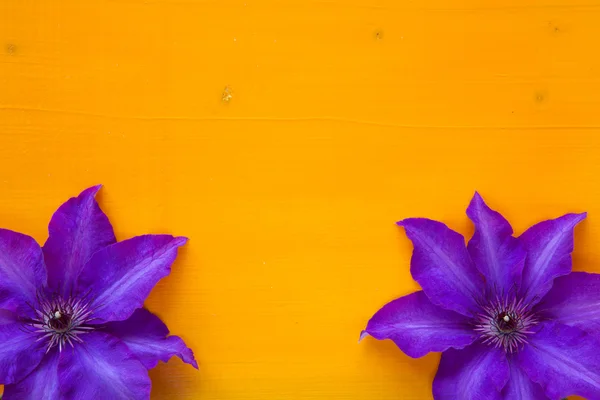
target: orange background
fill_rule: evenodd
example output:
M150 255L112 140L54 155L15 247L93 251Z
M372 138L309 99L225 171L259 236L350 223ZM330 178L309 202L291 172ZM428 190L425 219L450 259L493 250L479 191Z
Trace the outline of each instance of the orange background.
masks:
M470 236L472 228L463 212L475 189L512 221L517 234L536 221L571 211L589 211L588 220L576 231L575 269L600 272L600 105L600 0L569 0L288 0L182 0L66 1L0 0L0 226L31 234L43 244L48 220L60 203L92 184L104 183L99 199L121 239L144 233L171 233L191 237L169 277L159 284L146 304L194 349L201 368L199 372L175 359L151 371L154 398L279 400L298 399L427 399L439 355L414 360L405 356L390 342L356 341L368 318L387 301L418 289L409 274L410 244L393 222L408 216L433 217Z

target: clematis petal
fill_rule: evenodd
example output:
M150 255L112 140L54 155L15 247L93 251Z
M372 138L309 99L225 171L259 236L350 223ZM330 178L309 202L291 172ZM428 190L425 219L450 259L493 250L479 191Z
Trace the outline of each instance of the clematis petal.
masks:
M423 291L419 291L392 301L384 306L370 319L364 332L379 340L390 339L406 354L414 358L421 357L430 352L442 352L450 348L463 348L473 342L478 337L470 326L467 318L455 312L443 309L432 304Z
M4 389L2 400L61 400L58 382L58 369L59 353L55 348L45 355L43 359L36 369L32 372L24 379L14 384L6 385Z
M85 335L84 343L79 343L73 347L66 347L61 354L58 367L59 385L64 399L73 400L104 399L119 400L145 400L149 398L151 385L147 370L124 344L116 338L110 335L96 331Z
M95 322L119 321L127 319L135 309L142 307L147 296L159 280L170 273L170 268L177 255L177 248L186 243L186 238L167 235L143 235L111 245L95 253L83 269L78 281L78 292L90 291L93 300L91 306L94 311Z
M476 267L486 278L488 289L495 293L507 293L512 290L516 290L521 280L521 275L525 260L526 253L516 238L512 237L513 231L507 220L499 213L489 208L479 194L476 192L467 210L467 214L475 226L475 232L468 244L467 248Z
M450 349L442 354L439 367L433 383L433 395L436 400L498 400L502 398L500 393L509 378L509 367L504 351L498 348L477 343L460 350Z
M466 248L463 236L439 222L421 218L410 218L397 223L405 229L407 235L414 245L414 249L411 261L411 272L413 277L420 285L433 304L470 316L476 307L476 301L483 291L479 287L484 281L472 262Z
M540 384L549 398L556 399L576 395L591 399L600 398L600 356L597 351L600 347L600 343L592 336L577 328L554 322L547 322L539 325L537 332L529 336L529 343L516 356L517 363L529 377L533 381Z
M585 218L587 214L568 214L553 220L543 221L531 227L519 237L521 242L528 254L523 271L521 290L526 301L535 305L550 290L553 280L559 276L568 274L571 270L571 253L573 249L573 230L576 225Z
M577 327L589 333L596 335L600 340L600 274L587 273L583 272L573 272L568 275L555 279L552 288L543 299L536 307L538 313L548 319L557 321L566 325Z
M39 365L46 351L45 344L41 341L36 341L36 336L30 332L29 328L24 327L22 323L14 313L8 310L0 310L0 384L11 384L19 381L24 378Z
M141 308L136 310L127 320L123 321L110 322L105 325L106 332L119 338L132 352L142 363L148 369L154 368L160 361L167 362L172 356L176 356L185 362L197 368L198 366L194 357L192 350L187 347L182 339L176 336L169 336L169 331L166 325L155 315L145 309Z
M13 310L28 315L32 311L30 305L35 304L37 290L45 285L47 280L42 251L34 239L26 235L8 230L0 229L0 308Z
M79 274L84 265L96 251L115 242L115 238L112 227L107 217L102 211L95 200L95 196L101 186L99 185L84 190L79 196L70 199L59 207L52 217L48 227L49 236L43 248L45 260L48 271L48 287L62 295L66 295L72 290Z
M512 358L509 357L510 377L506 385L502 391L502 400L538 400L547 399L547 397L539 384L533 382L529 378L515 362Z

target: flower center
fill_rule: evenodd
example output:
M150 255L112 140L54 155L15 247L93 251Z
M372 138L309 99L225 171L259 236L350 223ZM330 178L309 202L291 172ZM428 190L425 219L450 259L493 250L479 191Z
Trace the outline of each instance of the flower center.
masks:
M531 310L530 306L521 300L513 299L511 300L497 298L486 306L482 307L481 313L476 317L475 325L475 329L480 335L484 343L503 348L507 352L515 352L527 342L527 336L532 333L531 329L538 321L535 315Z
M82 299L68 298L57 296L45 297L38 294L38 304L34 308L36 317L27 321L27 325L33 328L33 332L41 336L38 340L48 340L48 351L53 347L58 346L60 352L67 343L73 347L74 342L83 342L79 336L94 329L89 323L91 319L91 311L87 302Z
M48 320L48 326L56 331L66 331L69 327L71 320L71 315L65 313L61 313L60 310L56 310L52 314Z
M517 316L506 311L502 311L497 315L496 320L496 325L501 332L508 333L514 331L518 328L518 316Z

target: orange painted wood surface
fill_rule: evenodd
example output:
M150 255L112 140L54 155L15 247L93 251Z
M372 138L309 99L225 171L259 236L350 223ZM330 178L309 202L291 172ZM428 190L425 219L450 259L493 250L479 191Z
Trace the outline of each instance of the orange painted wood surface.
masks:
M190 237L170 277L160 283L146 304L194 349L201 368L199 372L175 360L152 371L154 399L355 400L428 399L439 356L433 354L416 361L405 356L391 343L357 339L371 314L388 301L417 289L409 273L410 244L393 222L409 216L435 217L468 236L473 230L463 213L475 189L509 218L518 234L536 221L571 211L589 211L588 219L577 231L574 269L600 272L600 58L600 2L596 0L345 0L231 0L0 1L0 226L31 234L42 244L50 215L62 201L94 183L104 183L99 201L113 222L119 240L143 233L171 233Z

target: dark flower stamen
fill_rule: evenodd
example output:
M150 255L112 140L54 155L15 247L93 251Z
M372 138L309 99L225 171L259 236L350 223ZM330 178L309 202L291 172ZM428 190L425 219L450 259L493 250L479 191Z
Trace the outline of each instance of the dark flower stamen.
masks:
M477 315L475 330L480 333L484 343L488 343L497 347L501 347L506 351L511 353L516 351L525 344L527 343L527 335L531 333L531 329L538 321L536 317L531 310L530 306L522 300L503 298L498 297L486 306L482 307L482 312Z
M48 344L47 351L58 345L60 352L68 342L73 347L73 341L82 343L82 339L78 336L95 329L94 327L88 324L91 320L92 311L85 297L77 299L73 297L65 298L56 295L49 298L38 295L38 304L34 308L36 318L26 320L26 324L33 328L34 333L41 334L37 340L47 340Z

